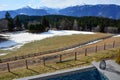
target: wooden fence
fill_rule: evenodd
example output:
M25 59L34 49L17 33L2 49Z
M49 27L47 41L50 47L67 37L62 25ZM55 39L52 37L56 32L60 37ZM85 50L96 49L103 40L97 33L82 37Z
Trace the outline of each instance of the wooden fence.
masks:
M67 60L74 60L72 59L76 60L78 59L78 55L79 57L82 53L83 56L83 53L85 57L86 56L91 53L96 53L103 50L108 50L108 49L120 47L120 42L116 42L114 41L110 43L106 43L101 46L96 45L96 46L88 48L83 48L85 49L78 50L75 52L66 53L55 55L54 55L43 57L40 56L27 59L24 58L24 59L17 60L17 61L13 61L5 63L0 63L0 71L7 71L9 72L13 69L21 67L25 67L27 70L29 67L29 66L37 64L40 65L46 65L47 63L51 63L62 62L66 60L66 56L67 58ZM27 55L26 57L28 57ZM22 58L24 57L20 57ZM16 58L14 59L16 60Z

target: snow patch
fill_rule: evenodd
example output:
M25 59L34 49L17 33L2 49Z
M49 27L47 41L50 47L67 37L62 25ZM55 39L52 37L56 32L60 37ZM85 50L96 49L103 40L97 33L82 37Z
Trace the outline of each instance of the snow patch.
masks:
M4 34L7 36L9 36L9 40L7 41L3 41L5 42L0 43L0 49L6 50L10 49L11 50L17 48L19 48L25 44L31 42L38 40L40 40L51 37L58 36L70 35L75 34L96 34L94 32L90 32L78 31L74 31L70 30L72 31L68 30L49 30L48 32L38 33L34 34L36 33L31 33L24 31L20 32L16 32Z
M7 53L3 53L1 54L0 55L1 56L9 54Z
M120 35L115 35L117 36L112 36L115 37L120 37Z
M87 45L94 44L103 40L97 40L92 42L91 42L85 45Z

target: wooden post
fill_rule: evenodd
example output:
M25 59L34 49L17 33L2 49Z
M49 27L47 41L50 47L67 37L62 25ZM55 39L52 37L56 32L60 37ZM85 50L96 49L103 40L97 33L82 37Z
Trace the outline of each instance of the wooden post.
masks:
M106 44L104 42L104 50L106 50Z
M45 67L46 64L45 57L43 57L43 64Z
M97 54L97 50L98 46L96 44L95 51Z
M2 63L2 60L0 58L0 63Z
M85 50L85 56L87 56L87 47Z
M17 60L17 56L15 56L15 60Z
M62 62L62 55L60 55L60 62Z
M113 49L115 46L115 41L113 41Z
M8 72L12 72L10 70L10 66L8 62L7 64Z
M77 60L77 52L75 52L75 60Z
M28 61L26 60L25 59L26 69L28 69Z

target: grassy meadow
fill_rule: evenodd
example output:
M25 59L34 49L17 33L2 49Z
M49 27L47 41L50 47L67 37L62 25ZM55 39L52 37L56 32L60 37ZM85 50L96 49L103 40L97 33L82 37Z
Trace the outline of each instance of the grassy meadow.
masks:
M0 56L0 58L6 58L10 57L19 56L23 55L36 53L41 52L52 50L55 50L56 49L68 47L76 44L85 42L91 40L107 36L112 35L110 34L97 33L95 34L79 34L75 35L63 36L57 36L49 38L44 39L39 41L35 41L30 43L25 44L25 45L18 49L10 50L0 50L0 53L8 53L8 54L4 56Z

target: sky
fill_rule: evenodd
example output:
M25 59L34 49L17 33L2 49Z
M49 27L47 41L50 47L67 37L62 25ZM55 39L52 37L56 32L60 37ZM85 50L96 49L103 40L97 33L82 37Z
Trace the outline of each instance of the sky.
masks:
M120 0L0 0L0 11L5 10L13 10L27 6L29 6L33 8L47 7L54 8L64 8L69 6L82 5L89 4L93 5L100 4L113 4L120 5Z

